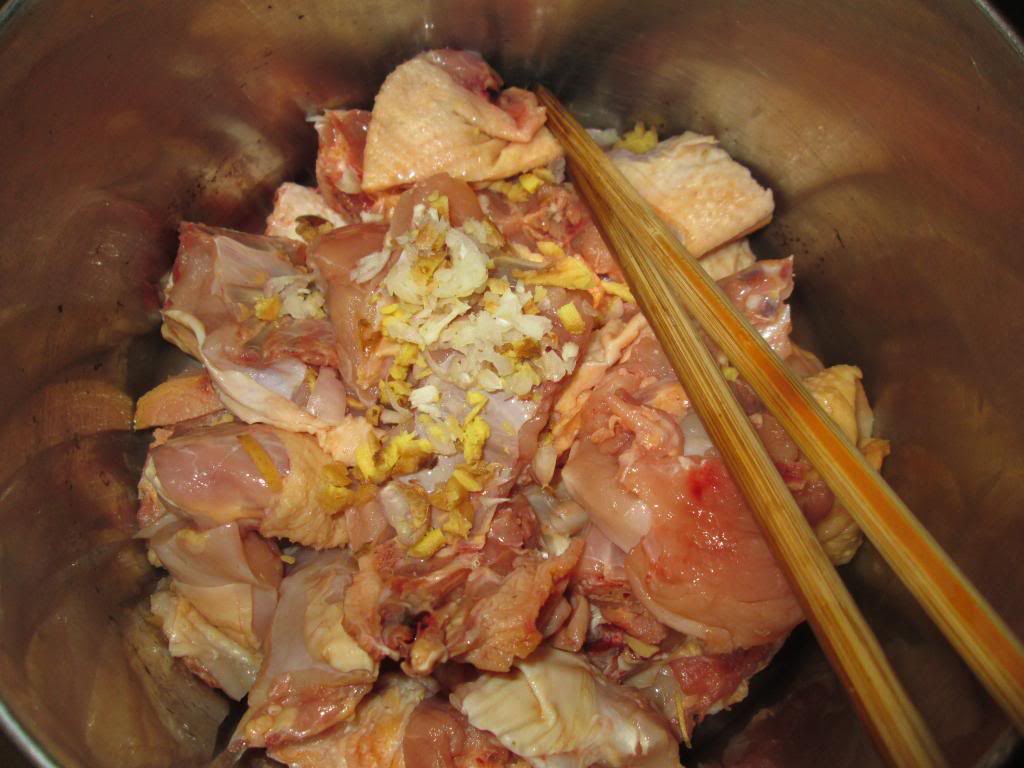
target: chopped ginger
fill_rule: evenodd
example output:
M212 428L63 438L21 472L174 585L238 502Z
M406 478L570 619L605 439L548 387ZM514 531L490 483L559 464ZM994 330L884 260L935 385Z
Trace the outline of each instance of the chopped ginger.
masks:
M614 281L605 279L601 281L601 286L607 293L620 298L624 301L635 303L635 299L631 291L627 285Z
M657 646L649 644L637 638L627 634L625 637L625 641L628 646L638 656L642 658L649 658L659 651Z
M382 449L379 439L374 434L357 448L355 456L357 472L367 481L373 483L380 483L393 475L409 474L416 471L434 452L429 440L418 438L409 432L403 432L390 439Z
M444 534L439 528L432 528L414 545L408 549L408 554L413 557L424 559L431 557L445 545L446 539Z
M637 121L633 129L625 133L620 140L616 142L615 147L625 149L635 154L644 154L654 149L658 142L657 130L653 127L647 128L644 123Z
M257 319L265 321L272 321L277 319L281 312L282 304L280 297L275 295L258 299L255 303L254 308L254 314Z
M560 307L556 312L562 324L566 330L573 334L578 334L583 332L586 328L586 324L575 304L569 302Z
M474 464L482 458L484 447L490 435L490 426L480 415L476 415L471 418L467 419L463 426L463 453L466 463Z
M472 522L460 511L456 510L450 514L442 526L442 530L451 537L464 539L468 535L472 528Z
M587 290L597 285L597 279L594 273L584 261L578 257L564 255L552 265L541 270L533 271L527 270L516 272L515 276L528 285L542 285L570 289Z
M270 489L275 492L280 492L283 487L282 477L272 459L263 446L252 435L246 434L237 435L238 441L252 461Z
M449 210L449 200L447 196L439 194L435 191L428 196L427 201L431 208L437 211L441 218L448 222L450 217Z
M537 174L530 172L521 175L518 180L519 184L525 189L528 194L532 195L542 186L544 182Z
M483 488L480 482L471 474L465 469L460 467L453 470L452 477L469 492L480 492Z

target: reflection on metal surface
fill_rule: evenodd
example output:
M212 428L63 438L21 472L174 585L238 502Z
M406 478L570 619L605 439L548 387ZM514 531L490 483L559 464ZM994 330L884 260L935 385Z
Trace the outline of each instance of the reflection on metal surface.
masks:
M1018 633L1024 632L1024 591L1007 570L1024 535L1024 370L1018 344L1024 330L1024 264L1016 254L1024 237L1024 191L1017 178L1024 163L1024 65L1014 44L971 2L856 3L573 0L509 3L462 0L377 1L183 0L178 3L40 0L4 6L0 45L0 397L7 406L0 428L0 696L33 742L66 766L199 765L207 757L218 708L148 653L133 609L153 576L130 539L135 467L143 444L125 432L128 400L177 361L163 358L154 341L154 281L173 257L174 226L182 217L242 226L258 218L275 183L307 174L315 144L304 117L325 106L367 104L387 69L423 46L477 47L513 82L545 81L592 124L646 121L712 132L777 193L777 220L755 243L763 256L797 254L799 330L829 359L862 363L885 435L894 441L890 481ZM994 764L1007 750L1005 721L869 548L846 571L847 580L955 765ZM824 750L835 767L869 765L874 760L821 658L798 640L788 664L757 685L753 702L707 730L692 763L730 765L752 744L774 744L784 765L817 765ZM161 704L156 689L176 692Z

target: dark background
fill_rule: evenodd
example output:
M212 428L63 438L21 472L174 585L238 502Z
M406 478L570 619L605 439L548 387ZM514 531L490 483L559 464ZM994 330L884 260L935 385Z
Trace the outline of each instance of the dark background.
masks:
M1016 31L1019 37L1024 31L1024 0L991 0L991 4ZM30 764L0 731L0 766L7 768L30 768ZM1016 758L1011 764L1024 764L1024 755L1015 752ZM8 0L0 0L0 10L7 4Z
M1017 31L1018 36L1021 36L1024 25L1024 0L998 0L991 3Z

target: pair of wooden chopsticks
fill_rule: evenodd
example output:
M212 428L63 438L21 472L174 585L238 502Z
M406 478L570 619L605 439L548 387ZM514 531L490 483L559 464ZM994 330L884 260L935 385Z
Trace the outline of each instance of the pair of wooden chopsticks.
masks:
M943 755L889 665L878 642L818 542L692 324L691 316L718 346L792 437L857 523L1021 732L1024 728L1024 650L1010 631L890 488L815 403L801 383L734 308L728 299L554 95L541 86L537 94L548 115L548 126L563 145L574 182L618 260L638 302L726 464L753 511L788 578L821 645L842 680L884 760L895 766L944 765Z

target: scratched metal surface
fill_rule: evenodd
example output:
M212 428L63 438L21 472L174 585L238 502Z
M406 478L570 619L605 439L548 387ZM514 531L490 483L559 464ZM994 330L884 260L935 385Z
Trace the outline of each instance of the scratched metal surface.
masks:
M270 188L308 169L315 144L303 117L325 106L367 104L383 75L404 57L424 47L448 45L478 48L513 82L545 81L593 125L623 125L637 118L714 133L778 195L777 219L754 243L762 256L797 256L799 335L830 360L859 362L878 407L880 430L895 443L887 477L1018 633L1024 632L1024 587L1016 565L1024 535L1024 362L1019 347L1024 328L1024 184L1024 67L1019 46L991 21L983 7L969 2L802 2L567 0L507 3L461 0L359 2L255 0L38 1L0 5L0 403L0 690L7 726L41 764L136 767L202 765L212 750L215 706L198 705L152 657L141 663L130 613L154 578L130 538L135 474L145 445L127 431L131 399L173 365L154 337L152 281L171 263L174 225L183 218L242 225L262 213ZM833 678L805 633L798 633L746 703L707 725L687 764L731 765L755 745L784 765L872 766L875 759ZM868 546L844 574L954 765L998 765L1014 744L1003 719ZM0 763L18 765L4 742Z

